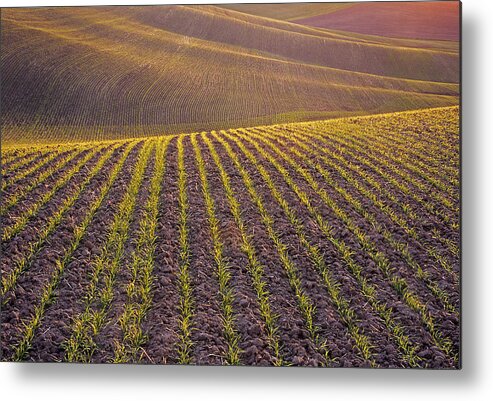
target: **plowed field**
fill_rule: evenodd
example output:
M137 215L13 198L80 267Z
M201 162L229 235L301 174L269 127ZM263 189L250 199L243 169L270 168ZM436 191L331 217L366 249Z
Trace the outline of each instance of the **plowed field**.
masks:
M457 106L419 111L321 121L273 125L124 140L36 146L10 146L2 151L2 320L1 341L4 360L224 364L367 367L407 367L458 368L459 364L459 112Z

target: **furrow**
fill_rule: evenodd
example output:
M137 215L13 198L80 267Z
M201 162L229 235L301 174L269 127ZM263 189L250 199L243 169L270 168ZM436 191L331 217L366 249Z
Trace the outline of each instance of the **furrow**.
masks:
M422 304L418 296L411 291L406 280L395 274L386 257L383 253L377 251L373 243L369 241L367 236L352 220L345 211L340 208L327 193L324 189L319 186L316 180L310 172L286 155L265 139L261 141L271 148L284 160L294 168L297 173L306 181L323 201L325 205L329 207L355 236L361 246L388 280L392 287L408 305L412 309L421 315L423 323L428 329L433 338L436 345L452 358L458 358L453 349L453 345L449 339L443 336L436 327L435 322L433 318L428 311L426 305ZM236 135L252 144L270 160L272 160L252 137L251 131L248 136L236 132Z
M390 206L395 200L388 197L388 193L382 190L381 186L373 186L374 189L367 187L371 185L371 181L366 180L364 185L352 174L344 163L337 155L326 148L318 148L310 143L304 136L293 133L290 133L294 145L302 149L310 155L324 162L325 165L338 172L339 176L358 191L362 196L369 200L395 224L403 229L406 233L414 242L414 246L422 250L427 254L434 258L436 263L451 277L455 285L458 286L458 276L449 262L447 258L443 257L437 247L431 244L430 238L433 238L432 234L420 229L416 223L418 216L414 216L410 223L404 218L398 215L394 209ZM288 139L285 133L277 131L283 138ZM294 153L303 158L300 154L298 150L292 149ZM341 163L334 162L336 160L341 161ZM388 200L388 205L384 202ZM453 256L458 256L454 252ZM425 241L424 245L421 243ZM321 172L322 175L326 174Z
M65 359L70 362L90 362L97 347L94 339L106 323L106 315L113 300L114 284L128 236L129 223L134 209L137 195L142 182L145 169L153 146L152 142L146 141L141 151L126 193L118 208L118 212L112 222L110 231L100 254L93 263L92 278L84 300L85 308L83 312L75 317L72 326L72 333L65 345ZM98 281L102 284L99 288Z
M382 159L373 155L371 152L367 151L357 144L356 141L345 138L349 136L350 130L342 130L343 135L331 135L319 130L315 132L325 139L344 147L344 151L361 161L368 160L380 170L388 170L394 177L390 180L395 183L395 177L399 177L402 182L400 189L405 188L405 194L413 192L416 188L422 193L427 195L435 201L443 211L439 209L438 212L446 221L451 223L454 228L458 223L458 209L450 195L444 196L443 194L437 193L427 185L422 183L408 172L404 170L398 165L390 163L384 163ZM354 152L361 152L362 157ZM434 210L433 206L429 209Z
M419 204L420 209L424 208L430 215L435 216L445 224L450 230L454 231L458 228L458 224L455 218L449 213L429 200L428 194L417 191L410 187L406 180L398 180L393 174L388 172L381 166L379 161L372 160L365 154L360 155L354 150L340 146L338 140L334 140L318 132L311 131L307 134L314 138L323 141L326 145L331 145L336 147L341 155L350 161L358 162L375 172L379 176L383 178L384 182L390 185L415 202Z
M37 214L39 210L57 194L59 190L66 186L85 164L99 153L102 147L96 147L90 150L71 168L63 172L53 185L41 197L37 199L30 205L28 210L23 211L20 215L13 219L13 223L5 226L2 235L2 241L8 241L10 240L21 232L29 221L31 219Z
M441 277L424 270L419 262L417 262L409 250L409 245L415 247L416 243L410 239L404 242L396 239L392 231L387 228L379 217L374 214L358 200L345 189L338 185L337 179L331 175L329 171L316 162L313 162L310 157L302 153L295 149L291 149L291 153L297 157L303 162L305 166L309 166L321 176L327 185L335 190L347 203L350 209L354 210L368 222L388 243L413 272L419 280L421 280L429 290L442 304L449 311L458 316L456 308L450 301L450 290L445 290L441 288L437 282ZM260 136L277 140L277 136L267 135L264 130ZM414 235L414 240L418 240L417 235L413 232L410 233ZM369 195L367 192L363 192L365 197ZM452 272L451 268L449 266L449 273ZM433 266L435 271L439 268ZM426 250L425 255L429 254Z
M24 321L22 333L19 341L12 350L12 360L23 360L32 346L33 339L45 315L47 308L55 302L58 288L67 266L72 260L75 252L86 234L88 228L98 210L120 172L130 152L138 142L135 142L128 145L120 158L113 168L107 179L103 184L100 192L97 197L90 206L80 224L73 228L73 236L70 245L66 248L65 252L56 259L56 268L52 274L47 284L41 291L41 298L34 310L31 316ZM103 167L104 161L98 167ZM94 173L88 181L96 174Z
M25 178L29 178L31 176L36 174L45 167L48 166L51 161L62 155L65 155L65 157L69 156L77 149L70 149L64 152L62 150L58 150L41 155L41 156L37 161L27 168L19 172L5 178L2 183L2 191L7 191L15 184Z
M357 133L349 131L344 138L350 138L355 144L377 156L390 161L396 168L404 168L418 176L423 180L426 185L430 185L452 199L458 196L458 182L456 178L455 183L449 183L447 179L442 176L443 169L440 167L433 168L427 163L423 163L413 151L410 143L405 144L405 147L398 146L395 141L384 141L380 142L380 131L373 129L366 128L363 133ZM459 173L457 168L456 173Z
M38 175L26 185L22 184L18 186L8 194L6 198L2 203L0 210L0 217L8 213L9 209L22 202L27 197L31 195L31 191L36 188L42 186L45 181L53 176L56 172L61 171L69 164L85 151L88 150L85 148L80 148L70 153L65 157L57 161L46 169L40 174Z
M216 214L216 209L214 201L210 193L206 168L202 154L197 142L195 133L191 138L192 145L194 149L197 165L199 171L202 190L208 217L209 226L213 244L211 251L214 261L216 270L215 272L219 285L219 292L221 311L221 319L223 322L223 335L227 344L227 352L224 356L227 364L235 365L240 363L240 355L242 351L239 346L240 338L236 325L236 314L234 310L233 303L235 299L235 293L232 287L231 282L230 261L227 260L224 254L224 245L220 236L220 224Z
M310 334L311 339L314 343L318 352L324 357L323 364L328 365L336 363L330 352L330 346L320 334L320 328L315 321L315 315L316 309L312 299L307 294L302 284L297 266L293 261L288 248L277 231L274 226L274 220L265 206L265 201L255 188L249 174L243 167L237 158L235 154L229 154L242 177L247 190L257 207L268 235L274 245L278 255L279 260L283 266L293 293L297 301L298 307L301 312L305 322L305 327Z
M6 158L4 154L2 154L2 175L4 179L8 182L9 177L17 174L21 172L22 170L27 169L37 162L38 160L43 158L45 155L39 151L35 151L30 154L28 150L24 155L14 156Z
M347 244L343 240L336 238L333 234L334 229L327 222L319 211L312 203L309 196L295 183L287 171L273 158L267 158L277 170L278 170L289 187L296 195L309 212L314 222L324 236L336 249L339 255L360 287L360 291L362 295L380 317L385 324L394 341L398 346L403 356L404 360L412 366L418 366L420 362L420 358L416 354L416 346L412 344L410 339L405 333L404 327L399 324L392 315L394 311L384 303L377 299L378 288L365 277L364 271L354 258L354 253ZM245 146L239 139L234 136L223 133L237 144L240 149ZM262 149L261 154L264 153Z
M458 285L458 278L457 274L453 269L448 260L441 255L436 246L428 245L430 238L439 240L442 244L445 243L450 250L453 257L457 257L457 253L450 248L445 239L424 230L419 225L417 216L414 212L408 211L405 218L399 215L397 209L397 200L367 175L361 174L361 170L348 163L339 155L331 150L327 147L318 147L312 143L303 135L292 132L289 135L282 131L276 131L276 135L281 136L282 138L291 140L293 144L317 159L323 161L325 165L338 172L339 176L369 200L385 214L397 225L403 229L409 237L415 240L418 248L431 255L440 266L444 270L449 274L456 285ZM396 207L389 207L385 202L394 203ZM362 182L355 177L356 173L362 178ZM424 246L420 241L426 240ZM290 149L294 152L299 152L298 150Z
M278 318L272 311L271 299L271 295L267 286L265 268L260 262L251 236L248 232L244 217L242 215L242 209L237 196L236 192L233 188L229 174L226 171L217 151L209 137L206 135L201 135L208 148L219 171L230 209L230 212L234 219L237 228L239 232L239 240L242 252L246 255L248 263L246 267L251 278L253 288L256 294L259 310L263 320L269 347L273 354L273 364L279 366L284 364L282 353L282 348Z
M9 261L14 264L10 270L2 269L4 274L2 278L2 286L0 294L4 305L9 299L8 293L13 290L20 276L29 269L34 259L46 242L49 237L56 229L67 212L73 206L93 177L99 173L99 172L112 155L115 149L110 149L97 162L90 172L71 195L64 199L61 205L44 225L42 230L38 231L35 239L29 244L27 253L20 256L14 260ZM3 246L7 246L4 242Z
M374 347L371 342L358 326L355 313L348 301L340 292L340 283L335 280L330 271L318 246L312 243L307 237L305 227L303 223L296 213L295 209L291 207L277 188L271 177L265 168L259 164L251 152L244 147L240 148L254 166L257 168L268 187L273 197L282 209L295 231L300 243L305 250L314 268L320 275L326 287L327 292L331 298L333 304L336 308L339 316L346 326L347 331L351 336L362 357L371 365L376 366L372 352ZM238 160L236 155L230 146L224 140L219 139L224 145L229 155L233 158Z
M180 296L179 307L179 325L178 342L176 346L179 364L189 364L192 360L192 351L194 344L192 340L193 317L195 310L195 303L193 295L192 281L190 274L191 253L190 251L188 219L189 209L189 203L187 193L187 174L185 168L184 155L183 136L179 136L177 143L177 152L178 183L179 217L178 223L179 229L179 246L180 244L178 279Z

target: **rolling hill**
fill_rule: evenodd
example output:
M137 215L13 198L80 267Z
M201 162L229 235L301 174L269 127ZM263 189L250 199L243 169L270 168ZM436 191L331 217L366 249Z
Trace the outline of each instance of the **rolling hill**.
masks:
M461 369L461 330L460 77L459 43L455 41L398 38L315 27L292 22L297 19L354 9L346 4L297 5L282 7L171 6L22 8L1 10L1 128L0 361L388 368Z
M352 3L283 3L281 7L279 3L261 4L263 3L247 3L245 4L232 4L218 5L219 7L240 12L279 20L288 21L315 16L332 12L348 7L352 7Z
M367 34L416 39L426 39L458 41L460 36L459 19L459 1L446 1L424 2L415 1L413 2L401 2L397 4L393 2L355 3L347 7L343 7L323 12L321 8L316 15L290 19L299 24L322 28L336 29Z
M159 6L155 7L83 7L2 9L1 103L2 111L2 138L4 143L77 141L95 139L113 139L308 120L454 105L458 103L459 58L457 42L396 39L320 29L213 6Z

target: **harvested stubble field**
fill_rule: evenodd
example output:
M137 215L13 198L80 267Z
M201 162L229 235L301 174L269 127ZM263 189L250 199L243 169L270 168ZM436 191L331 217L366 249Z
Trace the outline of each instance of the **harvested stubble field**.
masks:
M4 148L2 155L2 322L1 341L4 360L328 366L457 368L459 364L459 111L457 106L408 112L302 123L283 124L116 141Z

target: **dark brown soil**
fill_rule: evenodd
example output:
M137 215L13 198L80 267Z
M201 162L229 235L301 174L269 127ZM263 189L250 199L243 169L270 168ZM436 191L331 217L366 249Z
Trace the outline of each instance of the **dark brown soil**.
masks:
M352 156L347 146L339 146L335 140L312 139L315 150L323 146L342 155L345 162L336 161L362 186L372 192L417 234L417 241L329 164L311 155L310 160L318 162L330 175L329 182L315 168L293 152L293 147L303 151L293 139L269 140L312 175L316 182L372 244L374 251L384 255L391 265L390 277L380 269L350 227L322 198L293 166L263 143L262 147L284 167L294 183L304 192L324 223L332 229L332 235L352 251L351 257L361 270L361 278L355 274L295 192L275 166L248 141L241 141L270 176L281 196L302 224L305 237L320 253L340 294L354 313L354 323L372 347L372 357L365 359L338 307L293 225L257 168L234 141L224 136L248 174L299 277L302 291L314 307L313 322L318 330L318 341L311 335L279 253L237 167L220 142L208 134L221 160L240 206L241 217L264 272L263 279L278 332L282 363L295 366L365 367L372 365L385 368L410 367L392 329L392 323L400 326L419 356L417 365L424 368L458 368L461 362L453 357L460 355L460 289L457 280L460 270L460 259L446 243L459 244L460 232L442 216L426 211L421 204L385 181L381 175ZM180 295L178 277L180 255L177 152L177 138L172 138L167 152L156 223L155 253L152 271L152 304L140 324L146 340L130 362L158 364L179 363L179 309ZM130 153L114 183L90 223L85 234L66 265L51 302L45 310L25 359L31 361L65 361L65 342L72 336L72 322L83 310L96 259L100 256L120 204L127 190L143 143L139 143ZM228 341L225 332L213 245L201 181L190 136L186 135L184 141L188 203L187 224L190 249L190 273L193 301L191 363L201 365L227 364ZM40 302L42 292L54 276L59 261L70 247L75 233L125 149L126 144L116 151L82 191L72 208L67 211L2 301L0 338L3 361L12 359L14 347L22 340L24 328ZM231 211L219 170L206 143L198 135L197 140L204 160L210 192L220 226L224 258L229 268L235 330L238 334L239 363L245 365L271 366L278 363L270 342L238 226ZM118 265L110 307L106 311L102 327L95 337L96 348L91 360L94 364L113 362L115 355L115 340L126 342L119 320L128 299L126 289L131 280L132 253L135 248L155 166L154 150L150 156L130 219L124 254ZM0 264L2 275L8 275L39 237L39 232L70 195L75 194L105 150L101 149L32 217L18 235L3 243ZM85 150L33 190L2 219L3 226L9 226L90 150ZM432 319L436 333L453 344L450 353L444 350L423 317L393 284L391 277L402 278ZM427 281L417 276L416 271L382 234L384 228L394 240L406 245L413 259L428 276ZM362 290L361 280L374 287L376 302L391 311L386 321ZM347 166L351 162L382 185L382 192L377 191ZM428 286L434 282L457 310L451 312ZM431 248L449 262L455 274L448 273L428 252ZM413 188L419 196L437 207L429 186L426 192ZM342 188L365 210L363 214L336 189ZM407 203L419 216L412 220L400 206ZM382 159L381 168L401 182L406 183L393 173ZM27 177L16 184L20 189L33 178ZM371 224L365 213L375 218L380 228ZM104 271L96 285L102 290ZM452 148L456 142L451 138L445 142ZM387 195L395 196L399 204L392 202ZM454 128L445 126L443 136ZM322 342L326 345L329 358L324 353ZM451 159L448 165L452 169L456 162ZM101 304L94 302L95 311ZM370 141L365 146L372 151Z
M55 301L47 311L33 342L33 347L29 355L29 359L34 360L55 361L63 359L64 355L62 343L70 337L70 325L74 317L82 311L82 299L90 279L91 263L98 254L109 227L107 223L115 212L118 205L118 200L122 198L128 184L128 180L137 156L139 145L130 154L121 172L110 190L111 196L107 196L101 207L96 213L81 243L72 256L71 261L66 267L62 278L57 290ZM63 250L70 244L72 237L69 232L84 218L84 211L88 209L98 195L103 182L107 180L112 165L122 153L123 148L115 153L111 163L107 163L103 171L94 178L53 236L43 250L50 257L46 259L37 258L34 265L42 264L45 274L37 276L31 275L31 279L27 282L27 274L24 279L26 288L31 288L29 283L36 280L40 284L45 283L54 268L55 260L63 254ZM34 305L30 301L30 297L18 296L12 306L12 315L16 317L16 321L29 317ZM9 314L7 307L2 310L2 324L7 323ZM10 351L6 350L4 357L8 357ZM37 272L35 266L29 272ZM19 288L23 288L22 283Z
M178 191L177 178L176 140L172 140L169 146L166 158L166 169L164 174L160 199L156 238L156 254L154 267L153 302L151 308L142 324L142 329L149 337L143 353L141 362L148 363L172 363L176 361L175 346L177 339L178 322L177 322L179 297L177 280L179 244L178 237L178 228L176 223L178 214L178 200L177 195Z
M247 269L248 263L247 257L241 248L241 235L238 227L230 210L230 206L226 197L226 193L215 163L210 154L208 148L203 142L199 141L200 146L208 174L209 187L215 203L217 217L221 223L221 236L224 246L224 255L229 264L231 276L230 286L234 289L235 297L233 305L236 312L236 328L240 336L241 362L247 365L269 365L275 363L275 357L269 347L268 339L265 332L264 323L258 307L257 297L252 286L252 281Z
M385 192L392 193L399 201L402 204L406 203L412 206L414 210L419 210L419 218L413 220L407 219L407 223L418 232L420 240L423 240L427 244L441 250L440 247L443 247L438 240L434 239L431 234L431 229L438 230L443 238L447 238L453 240L457 245L459 242L459 233L453 230L438 217L430 213L410 196L407 196L390 185L386 185L382 177L368 167L361 164L356 161L349 156L345 156L347 160L359 165L368 173L370 173L385 188ZM443 254L448 255L456 271L458 271L458 260L447 249L443 249ZM335 150L331 141L322 142L314 139L315 143L326 147L332 151ZM347 188L353 193L358 192L348 186L342 178L338 183ZM396 205L390 205L396 213L405 218L405 216ZM360 201L370 204L370 201L360 195ZM403 181L390 172L390 175L394 176L399 182ZM427 196L420 193L426 200L431 201ZM358 181L365 183L362 179L358 177ZM334 172L336 176L339 174Z
M343 222L336 217L333 211L324 204L318 195L298 173L285 162L280 162L288 171L299 187L308 194L311 201L318 209L334 229L334 236L345 241L356 253L354 258L364 270L369 282L375 285L379 289L378 294L383 296L379 300L399 312L395 317L402 323L402 314L413 318L414 322L409 324L411 328L407 333L411 339L416 338L417 344L422 343L423 336L431 340L430 336L423 328L418 315L407 307L372 261ZM458 329L456 318L448 314L437 304L437 300L429 294L429 290L418 282L414 274L408 270L401 259L386 243L383 237L348 205L344 205L343 209L348 213L356 224L366 232L372 241L388 256L392 266L397 269L397 275L406 279L412 288L426 304L430 312L438 322L444 333L451 334L453 338L458 338L455 332L450 333L451 328ZM284 184L284 180L274 167L270 167L275 183ZM339 205L338 194L327 186L324 188L330 196L338 200ZM256 152L255 148L245 142L248 148L261 159L263 158ZM323 180L317 173L311 171L321 184ZM444 357L442 352L437 350L436 357L440 359ZM298 200L293 199L289 204L297 204ZM414 334L413 329L418 329L418 333ZM306 209L302 214L307 213Z
M123 334L118 320L123 312L128 299L126 291L128 285L131 281L132 277L131 271L132 255L135 249L135 242L139 233L139 226L149 194L149 187L154 171L155 148L151 153L137 197L134 210L131 218L127 240L125 244L125 251L120 263L120 267L117 273L113 289L113 298L111 306L106 315L106 322L103 328L96 337L95 341L98 347L91 360L96 363L104 363L111 362L114 355L114 339L123 340Z
M3 217L5 226L8 226L12 224L35 204L45 193L49 191L60 178L72 167L90 151L88 150L84 150L67 163L63 169L60 169L50 176L42 183L38 185L29 192L25 194L20 200L8 210L7 214ZM26 177L20 180L8 188L5 192L7 200L10 195L22 190L25 186L29 185L38 176L43 172L47 170L69 154L74 152L68 151L59 155L44 165L37 171L33 174ZM59 197L56 193L54 197ZM63 190L64 188L59 189Z
M337 358L341 358L341 367L361 362L356 354L354 340L350 338L346 328L335 315L337 313L319 274L309 260L309 256L303 248L281 209L276 204L257 169L244 157L240 149L231 144L254 180L257 188L263 188L264 198L268 204L268 210L276 210L276 224L282 224L279 231L286 235L288 244L293 244L293 254L297 255L295 259L300 268L302 280L308 293L313 293L312 297L322 318L322 334L329 338L329 344L335 344L330 353ZM377 336L377 332L386 333L380 321L367 310L362 310L361 306L366 303L358 292L356 281L345 272L339 276L336 266L343 267L334 247L327 241L314 222L306 216L307 212L297 199L293 191L289 189L275 168L268 165L259 157L259 161L266 169L285 199L295 208L298 217L302 219L305 228L305 232L312 244L319 246L325 258L325 263L329 266L334 278L345 285L342 289L347 289L345 296L354 310L358 311L359 326L368 337L374 337L372 342L377 347L375 352L380 360L376 363L382 363L387 360L392 363L399 365L395 349L382 335ZM253 147L249 150L255 153ZM385 355L391 351L391 356Z
M43 153L40 151L25 154L21 156L15 157L11 160L5 164L2 157L2 171L10 168L14 164L24 159L31 157L35 155L33 159L26 163L21 166L17 167L13 170L3 173L2 178L7 180L16 175L28 169L34 165L41 160L44 159L54 152L54 150Z
M237 192L240 202L243 216L254 236L254 243L260 260L265 267L266 278L271 295L272 308L275 314L279 316L279 324L281 332L281 339L285 350L284 357L286 361L295 365L309 365L316 366L325 363L324 359L311 339L291 288L288 279L273 243L267 234L256 205L252 203L250 196L246 190ZM243 184L240 176L226 152L222 150L221 145L216 142L216 146L222 156L224 167L230 176L233 188L241 188ZM268 210L272 212L272 216L276 222L283 225L275 228L282 234L282 240L286 242L293 240L293 235L288 224L282 221L282 211L271 207L275 204L268 204ZM351 344L344 339L344 335L340 335L340 340L345 346L339 345L344 349L343 353L351 353ZM295 261L306 263L299 255ZM256 189L263 195L262 187ZM300 252L296 250L292 253L296 255ZM317 285L312 281L312 286ZM326 302L322 306L327 307ZM336 324L334 329L340 325ZM335 355L339 352L335 350Z
M65 199L70 196L79 189L80 184L85 179L106 149L104 149L100 152L97 152L68 182L53 195L51 199L39 209L38 213L31 217L22 231L11 239L2 243L2 248L6 254L10 254L10 258L2 258L1 262L2 272L7 273L11 271L14 265L15 260L20 258L27 253L32 245L37 242L39 237L37 233L40 227L46 226L55 213L60 209ZM2 223L8 226L24 215L26 211L48 191L54 185L62 171L50 177L41 185L33 189L30 193L26 195L26 199L13 207L4 218ZM82 153L67 165L67 169L76 164L79 159L83 157L85 152ZM68 235L68 231L74 227L70 225L64 235Z

